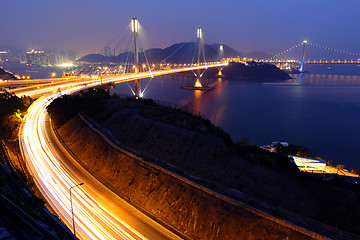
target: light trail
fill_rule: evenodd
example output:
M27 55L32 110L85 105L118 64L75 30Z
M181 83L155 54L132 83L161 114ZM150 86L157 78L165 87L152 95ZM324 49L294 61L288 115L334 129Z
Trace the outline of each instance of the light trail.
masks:
M98 85L102 82L102 84L113 83L119 83L133 81L136 79L150 78L156 76L166 75L176 73L188 71L192 71L200 69L204 69L216 67L223 67L228 65L230 63L224 62L220 63L213 63L213 64L188 67L184 68L179 68L164 70L155 71L138 73L139 74L129 74L119 75L112 77L101 79L103 80L98 79L94 80L74 78L73 80L69 79L66 79L66 82L62 83L58 81L54 83L50 83L35 87L29 87L14 89L9 91L14 93L19 97L27 95L33 97L38 97L47 94L51 93L55 93L60 88L61 91L74 87L81 86L83 85L83 89Z
M69 188L81 182L85 184L72 190L72 196L77 236L81 239L127 239L131 240L138 239L182 239L135 208L119 197L91 175L64 149L52 130L46 108L53 100L62 94L52 92L59 86L42 89L33 90L32 95L39 94L51 94L46 97L41 97L30 106L22 124L19 134L20 148L28 169L40 191L52 208L67 226L72 230L72 215L70 209ZM135 75L126 75L103 80L104 83L132 81L137 78L146 78L151 74L155 76L205 68L202 66L174 69L147 73L142 73ZM61 85L63 94L69 94L98 85L100 81L88 80L85 81ZM209 67L217 67L227 65L223 63L206 66ZM24 91L23 95L31 93Z
M173 239L177 236L166 237L172 233L163 234L164 228L159 225L160 230L154 229L150 229L146 224L139 229L135 229L125 222L121 213L129 214L129 209L120 209L119 198L114 196L109 190L78 165L73 163L73 159L57 149L60 146L55 146L54 140L55 136L51 136L49 117L47 115L46 108L55 96L45 98L42 98L35 102L29 113L25 118L20 137L21 142L21 147L23 154L26 158L27 165L33 177L36 184L41 192L66 225L71 229L72 225L70 208L69 191L70 187L80 182L85 182L83 186L73 190L73 202L75 209L74 213L78 236L82 239L146 239L149 237L159 239ZM132 221L139 221L138 225L143 224L143 219L134 216ZM79 89L73 89L66 92L69 93ZM130 208L130 213L135 210ZM125 215L125 220L130 217Z

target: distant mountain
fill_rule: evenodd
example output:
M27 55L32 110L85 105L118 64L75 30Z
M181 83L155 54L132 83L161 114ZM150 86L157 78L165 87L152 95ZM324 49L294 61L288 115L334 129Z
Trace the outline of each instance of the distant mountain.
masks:
M198 48L196 43L192 42L184 42L175 44L163 49L157 48L149 49L144 52L139 53L139 61L142 62L159 63L163 62L176 63L191 63L197 61L198 52ZM132 52L124 52L116 56L106 56L99 54L90 54L85 56L78 60L80 62L101 63L110 62L116 63L125 62L133 62L134 56ZM200 61L204 61L203 57L205 53L205 59L207 62L220 60L220 53L219 48L220 44L206 45L201 50ZM241 55L237 51L227 45L223 45L224 47L224 57L236 57Z
M22 53L26 51L24 48L18 47L7 45L0 45L0 51L7 51L13 54L17 54Z
M263 52L254 51L254 52L245 53L244 56L248 58L259 59L268 59L274 56L267 53Z

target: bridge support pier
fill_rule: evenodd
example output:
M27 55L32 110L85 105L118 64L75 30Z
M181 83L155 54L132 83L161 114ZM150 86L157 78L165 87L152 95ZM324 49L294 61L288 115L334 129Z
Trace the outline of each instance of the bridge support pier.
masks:
M140 81L141 80L137 79L135 80L134 81L134 86L135 98L137 99L141 98L141 92Z
M219 73L218 71L217 77L221 78L222 76L223 78L222 69L223 68L219 68Z

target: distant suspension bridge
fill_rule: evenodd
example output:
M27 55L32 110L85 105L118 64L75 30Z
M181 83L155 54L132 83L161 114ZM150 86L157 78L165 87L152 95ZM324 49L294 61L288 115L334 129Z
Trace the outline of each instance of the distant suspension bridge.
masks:
M360 53L354 53L324 46L313 43L306 40L294 46L279 53L268 59L263 59L259 61L271 63L300 63L301 65L299 70L302 72L304 71L304 63L319 64L360 64ZM338 58L326 59L320 59L306 60L306 47L307 45L331 52L351 57L350 59L342 59ZM299 60L289 59L283 58L286 54L300 47L303 47L302 53L300 62Z

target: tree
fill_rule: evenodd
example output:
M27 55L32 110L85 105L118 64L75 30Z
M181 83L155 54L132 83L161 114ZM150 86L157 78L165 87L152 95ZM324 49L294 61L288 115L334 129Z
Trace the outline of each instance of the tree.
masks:
M356 176L357 174L359 179L360 177L360 169L356 169L355 172Z
M240 145L246 146L250 146L250 140L247 138L241 138L240 143L239 141Z

